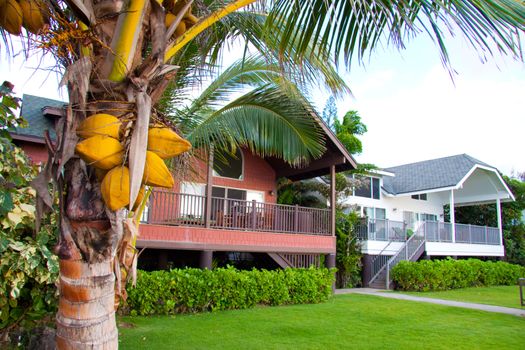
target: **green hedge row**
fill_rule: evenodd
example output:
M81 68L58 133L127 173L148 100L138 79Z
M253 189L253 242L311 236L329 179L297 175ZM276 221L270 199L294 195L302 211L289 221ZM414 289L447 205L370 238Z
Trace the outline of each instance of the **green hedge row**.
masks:
M392 278L395 284L396 289L408 291L435 291L480 286L507 285L516 285L519 277L525 277L525 267L504 262L483 261L476 259L458 260L446 259L444 260L425 260L418 262L414 262L402 261L392 269Z
M168 271L156 271L152 272L138 271L136 288L128 287L128 306L130 314L137 315L167 314L249 308L258 304L271 305L314 303L326 301L332 292L331 288L334 278L334 270L309 268L309 269L260 270L242 271L230 267L211 270L193 269L176 269Z

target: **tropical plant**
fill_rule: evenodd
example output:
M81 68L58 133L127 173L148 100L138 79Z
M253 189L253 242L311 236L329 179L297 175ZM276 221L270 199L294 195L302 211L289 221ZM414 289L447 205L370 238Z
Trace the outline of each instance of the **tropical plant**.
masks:
M4 341L8 332L19 326L27 328L45 316L49 316L57 310L57 292L54 284L58 276L58 258L50 251L56 240L56 215L51 215L42 224L39 231L35 231L35 192L29 184L37 175L37 168L31 164L23 150L14 145L6 127L25 125L25 121L16 114L20 100L13 95L13 86L7 81L0 88L0 160L0 328L0 342Z
M255 45L261 44L252 36L251 23L242 15L252 10L242 10L226 19L227 27L216 22L256 0L213 1L133 0L118 1L66 0L38 0L23 8L14 0L1 1L0 28L5 45L9 44L8 34L37 33L37 48L52 52L65 68L64 82L68 85L70 105L61 121L56 145L49 144L54 155L35 184L41 205L50 210L52 204L47 185L47 180L54 179L60 196L60 238L57 250L60 261L61 287L61 300L57 317L57 348L116 348L119 342L114 313L115 275L120 286L118 262L127 265L131 238L121 241L137 229L134 220L126 220L125 210L109 210L102 199L99 181L93 168L73 154L79 140L74 131L87 116L101 112L115 115L127 124L122 139L124 159L129 167L130 193L128 203L134 203L139 191L143 175L149 123L166 123L154 108L171 80L193 62L183 62L186 50L199 50L204 58L218 59L225 44L240 36ZM304 58L324 63L331 57L345 56L345 62L349 65L355 53L360 58L386 39L402 48L406 39L421 31L433 36L441 49L443 60L449 62L440 28L458 28L480 52L491 52L495 49L518 56L519 34L525 27L525 6L519 1L373 1L342 1L310 0L307 4L298 0L280 0L270 3L262 2L257 11L270 9L270 15L265 24L265 36L275 43L267 51L274 51L285 69L295 63L305 70ZM31 7L35 4L39 7L37 12ZM188 75L186 82L196 78ZM328 86L334 82L326 78Z

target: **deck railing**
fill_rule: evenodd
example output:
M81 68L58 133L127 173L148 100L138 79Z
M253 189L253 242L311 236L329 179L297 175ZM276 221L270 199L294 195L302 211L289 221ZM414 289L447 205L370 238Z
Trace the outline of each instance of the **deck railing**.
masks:
M455 243L479 244L492 245L501 245L499 229L494 227L482 226L466 224L455 224ZM452 223L426 221L423 227L428 242L453 242L452 237Z
M252 231L291 233L323 235L331 235L330 228L330 209L309 208L297 206L283 205L242 200L212 197L211 202L208 226L212 228ZM142 220L147 223L154 224L192 226L206 226L206 196L178 193L169 191L157 190L152 193L147 208L147 214L143 216Z
M424 233L426 242L439 242L476 244L497 245L501 245L499 229L494 227L483 226L464 224L455 224L455 240L452 239L452 224L447 222L425 221L420 225L420 231ZM406 240L406 225L400 222L389 220L369 219L365 219L357 230L358 237L363 240L392 241L402 241Z
M363 219L357 228L357 234L359 239L364 240L389 241L405 241L407 237L406 226L403 222L381 219Z

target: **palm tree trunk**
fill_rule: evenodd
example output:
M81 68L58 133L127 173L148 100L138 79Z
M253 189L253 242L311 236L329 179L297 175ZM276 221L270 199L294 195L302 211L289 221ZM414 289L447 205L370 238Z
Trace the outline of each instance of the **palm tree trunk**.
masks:
M93 171L83 167L79 159L69 161L65 170L66 204L61 212L61 239L57 249L60 260L60 270L59 287L60 295L58 312L56 318L57 330L56 341L58 349L118 349L118 335L115 318L115 285L114 260L118 237L109 220L100 194L100 184Z

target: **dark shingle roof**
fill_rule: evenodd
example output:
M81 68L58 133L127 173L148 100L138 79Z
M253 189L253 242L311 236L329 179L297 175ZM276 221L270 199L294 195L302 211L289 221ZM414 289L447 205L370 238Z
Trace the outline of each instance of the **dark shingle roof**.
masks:
M486 166L496 170L495 168L466 154L462 154L453 156L414 163L383 169L386 171L394 173L395 177L383 177L383 189L389 193L394 194L399 194L424 191L441 188L456 186L465 175L476 165Z
M54 120L43 115L42 109L45 107L62 107L67 103L60 101L31 95L23 94L22 101L21 115L27 122L27 128L16 128L12 132L13 134L43 138L43 134L45 130L49 130L51 138L55 139L56 136L54 128Z

